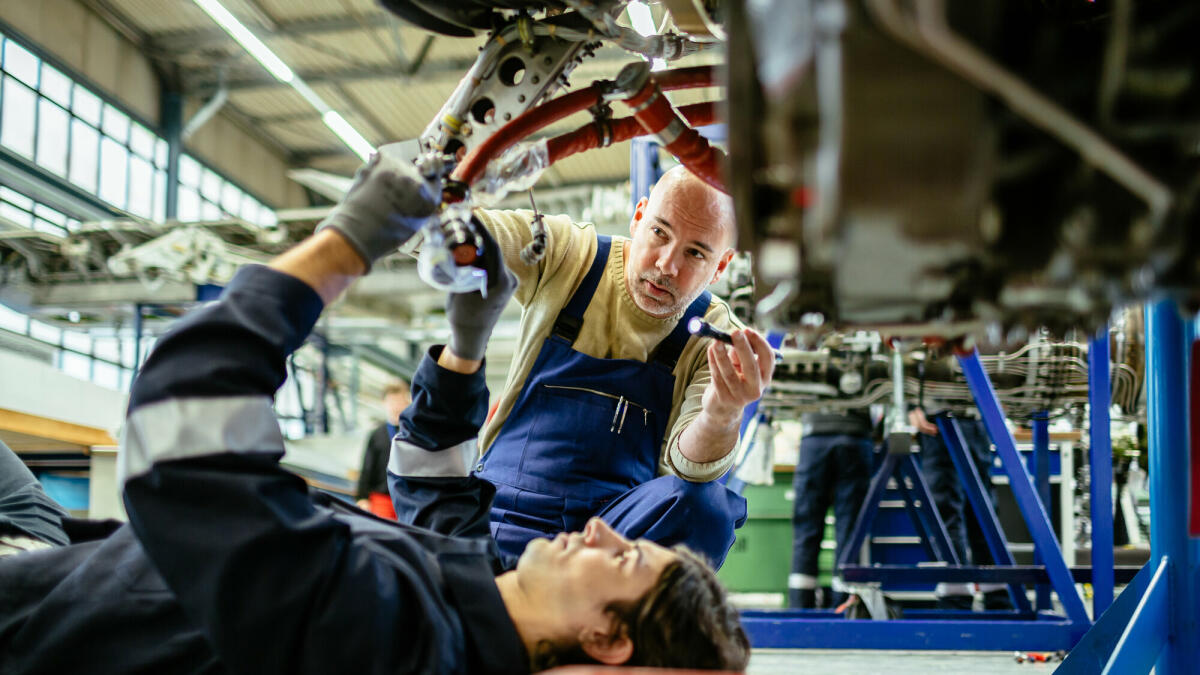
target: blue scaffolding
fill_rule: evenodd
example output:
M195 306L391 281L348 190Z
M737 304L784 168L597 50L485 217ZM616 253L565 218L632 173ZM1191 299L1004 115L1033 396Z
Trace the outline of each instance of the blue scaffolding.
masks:
M1200 671L1200 628L1198 624L1200 551L1200 528L1195 497L1189 494L1189 478L1200 466L1196 433L1200 415L1188 415L1200 401L1190 397L1189 386L1198 382L1194 323L1182 320L1173 301L1160 301L1147 306L1145 316L1150 499L1151 507L1151 559L1055 672L1067 675L1102 672L1106 674L1147 673L1153 667L1158 675L1181 675ZM1102 590L1111 597L1111 586Z
M1025 464L1006 425L1005 416L976 351L956 355L1036 548L1035 565L1016 566L980 476L967 456L961 432L953 417L935 418L997 564L992 566L962 565L947 542L943 523L931 503L912 454L887 455L874 479L846 550L840 552L839 569L846 582L988 582L1009 584L1015 610L979 612L932 610L906 610L901 620L847 620L834 613L799 610L745 611L742 619L755 647L798 647L899 649L1026 650L1051 651L1072 649L1093 626L1075 583L1090 582L1098 589L1093 601L1097 616L1109 605L1114 581L1111 496L1111 449L1109 441L1109 400L1108 333L1106 328L1093 340L1090 351L1091 455L1093 470L1093 567L1071 569L1066 563L1048 517L1049 436L1046 415L1034 416L1033 476ZM939 566L858 566L849 564L864 541L887 480L894 475L929 553ZM1037 586L1037 607L1031 606L1023 588L1029 582ZM1064 614L1050 611L1050 589L1057 594Z

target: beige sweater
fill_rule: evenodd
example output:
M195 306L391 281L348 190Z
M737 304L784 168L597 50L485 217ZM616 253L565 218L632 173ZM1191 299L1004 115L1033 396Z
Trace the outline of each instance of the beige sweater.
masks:
M545 339L549 336L556 318L586 274L596 250L596 233L591 224L577 225L565 216L546 216L544 220L548 232L546 254L536 266L525 265L518 254L531 239L530 229L531 211L479 211L475 214L499 242L507 263L519 281L514 297L523 308L520 324L520 337L495 416L483 429L481 447L484 451L492 445L515 403ZM583 326L573 348L592 357L646 361L654 347L668 335L680 316L662 319L649 316L635 304L624 282L624 268L627 238L615 237L604 274L585 313ZM694 463L683 456L678 447L680 434L700 413L703 393L711 379L706 356L707 340L689 340L674 370L676 378L668 436L660 455L659 475L673 474L694 482L710 481L721 476L731 465L734 453L708 463ZM724 301L714 298L705 315L710 323L727 331L740 326Z

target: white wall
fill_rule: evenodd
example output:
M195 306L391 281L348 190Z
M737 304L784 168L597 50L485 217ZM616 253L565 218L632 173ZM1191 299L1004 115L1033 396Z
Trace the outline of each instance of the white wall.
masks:
M11 352L0 351L0 408L62 421L106 430L115 438L123 420L126 404L126 395L68 375L51 366Z

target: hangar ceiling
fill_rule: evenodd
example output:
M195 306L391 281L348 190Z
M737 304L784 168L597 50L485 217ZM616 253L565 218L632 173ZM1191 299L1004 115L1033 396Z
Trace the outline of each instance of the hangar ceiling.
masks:
M180 310L195 301L195 288L205 270L218 270L209 281L220 283L236 264L265 260L308 234L361 161L322 121L320 113L292 88L276 80L191 0L76 0L119 33L151 62L165 89L183 94L186 122L203 123L197 112L209 103L215 111L284 160L290 178L306 188L310 205L274 204L277 226L265 227L236 218L186 224L122 217L121 212L84 214L68 237L19 227L0 219L0 253L18 272L6 271L0 301L41 321L67 328L88 328L128 333L137 324L148 334L159 333ZM370 0L223 0L223 4L373 145L415 138L437 113L471 65L485 38L438 37L405 24ZM360 357L335 363L330 376L344 384L354 377L367 394L380 389L387 375L409 370L426 344L445 339L441 316L442 294L419 281L412 259L398 254L383 264L331 312L319 330L335 349L332 355ZM630 146L623 143L571 157L548 168L536 186L537 206L544 212L569 214L616 235L628 231ZM602 47L572 72L565 92L614 75L622 65L642 58L614 47ZM508 366L517 330L515 306L497 329L488 357L494 386L498 386ZM167 272L149 266L188 246L193 251L218 250L216 257L196 254ZM585 112L560 121L541 133L552 136L585 125L592 118ZM719 98L714 89L671 93L676 104ZM721 59L718 49L685 57L679 64L711 63ZM21 192L58 208L61 199L31 185ZM501 206L528 207L529 195L518 193ZM318 368L319 355L301 356L301 367ZM663 20L663 9L654 6L655 19Z

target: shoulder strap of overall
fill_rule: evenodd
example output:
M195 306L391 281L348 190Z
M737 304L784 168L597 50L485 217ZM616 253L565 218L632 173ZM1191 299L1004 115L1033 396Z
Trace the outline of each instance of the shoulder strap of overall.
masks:
M607 263L611 244L611 237L606 235L597 235L597 249L588 272L568 302L558 314L551 335L564 340L569 344L573 344L579 334L583 321L583 314L590 303Z
M712 296L710 292L705 290L690 304L687 310L677 323L671 332L655 349L651 356L651 362L664 367L669 371L673 370L682 352L691 336L687 328L688 321L694 317L703 317L711 304Z

